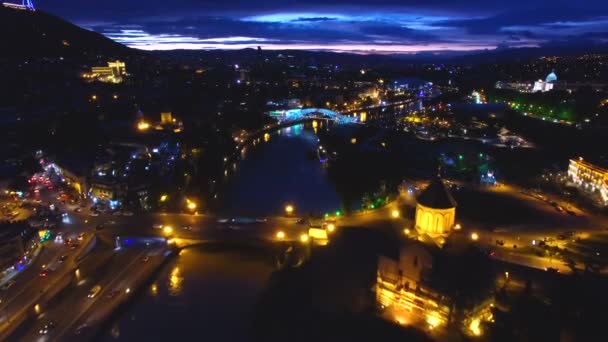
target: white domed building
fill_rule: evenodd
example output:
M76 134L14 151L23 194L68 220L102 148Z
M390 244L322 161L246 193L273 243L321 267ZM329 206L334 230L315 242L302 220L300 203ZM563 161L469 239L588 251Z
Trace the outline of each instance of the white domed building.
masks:
M551 73L547 75L545 81L539 80L535 82L533 88L532 92L546 92L552 90L554 87L554 83L557 82L557 76L553 70Z

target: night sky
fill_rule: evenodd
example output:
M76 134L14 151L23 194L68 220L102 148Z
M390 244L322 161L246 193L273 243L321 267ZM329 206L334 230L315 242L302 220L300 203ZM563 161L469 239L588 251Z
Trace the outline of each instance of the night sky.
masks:
M144 49L190 49L241 48L261 46L265 49L300 49L379 53L491 49L499 47L525 47L559 43L578 44L590 42L608 42L608 0L576 0L570 1L552 0L468 0L367 0L235 0L231 1L191 0L105 0L101 1L81 0L34 0L37 7L67 19L81 26L103 34L129 46Z

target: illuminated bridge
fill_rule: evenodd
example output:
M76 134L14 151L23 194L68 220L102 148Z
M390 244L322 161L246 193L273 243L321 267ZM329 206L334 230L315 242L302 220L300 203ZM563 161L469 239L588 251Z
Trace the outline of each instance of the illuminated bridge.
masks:
M282 122L289 121L296 121L311 118L325 119L332 120L339 124L344 124L357 122L357 117L349 117L336 112L332 111L328 109L320 108L307 108L305 109L295 109L279 111L273 111L268 114L274 117Z

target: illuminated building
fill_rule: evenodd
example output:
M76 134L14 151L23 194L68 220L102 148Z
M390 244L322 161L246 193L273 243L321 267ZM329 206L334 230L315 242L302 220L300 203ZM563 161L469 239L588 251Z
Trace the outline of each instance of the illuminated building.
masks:
M92 67L90 73L83 73L82 77L86 79L92 79L97 80L102 82L113 83L119 83L123 81L123 76L127 75L125 63L118 60L112 62L108 62L108 66L96 66Z
M394 258L382 255L378 259L377 279L375 289L377 303L395 316L395 320L402 324L421 325L431 329L447 324L449 312L449 299L427 286L433 263L432 247L416 241L410 241L400 249L398 257Z
M32 0L22 0L22 4L21 5L12 3L6 3L8 2L2 3L3 7L21 10L28 10L35 11L35 9Z
M437 238L450 233L455 223L456 203L446 186L440 177L436 176L422 193L418 196L417 201L415 219L415 227L419 234L425 234L433 238Z
M530 82L508 82L498 81L496 84L496 89L503 89L514 90L520 92L526 93L533 92L546 92L554 89L557 82L557 76L553 70L550 74L548 74L544 81L540 79L534 83Z
M171 124L174 122L173 117L171 112L161 112L161 125L166 125Z
M593 193L598 192L605 203L608 203L608 169L595 165L585 161L581 158L577 159L571 159L568 170L568 175L575 185L582 189Z
M556 75L553 71L546 77L545 81L539 80L534 83L534 88L533 86L532 92L546 92L552 90L554 86L554 83L558 80Z
M35 230L31 228L26 222L18 222L12 223L8 222L0 223L0 280L7 273L19 266L20 261L24 261L24 256L28 255L37 245L35 237Z

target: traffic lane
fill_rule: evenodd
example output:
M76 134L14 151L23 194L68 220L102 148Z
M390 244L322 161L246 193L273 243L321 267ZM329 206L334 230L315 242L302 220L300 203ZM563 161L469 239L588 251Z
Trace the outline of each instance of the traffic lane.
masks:
M49 339L54 339L54 336L59 329L65 328L83 312L90 301L98 300L100 293L95 299L88 298L88 294L95 285L100 285L102 289L110 283L114 279L114 275L123 271L125 264L131 261L139 255L137 251L128 251L116 255L109 268L103 270L103 274L94 274L82 280L82 284L78 285L63 299L58 303L47 309L41 317L28 332L26 336L23 336L22 340ZM56 325L52 332L45 336L39 333L40 329L51 320Z
M147 249L141 249L134 254L129 254L131 258L126 264L120 262L115 264L112 272L108 272L104 277L95 284L90 284L89 291L96 285L102 286L100 292L93 298L88 298L88 292L84 299L74 297L74 306L70 308L74 315L63 316L59 325L58 323L51 340L60 340L62 336L69 334L70 330L79 319L98 301L108 296L108 294L114 290L118 280L138 270L141 266L141 259L146 253Z
M135 285L140 281L151 274L162 261L164 257L161 252L156 255L148 256L151 259L139 266L135 267L133 271L128 273L125 277L119 278L117 283L107 288L109 292L104 296L100 296L88 311L75 321L70 327L65 330L65 334L56 336L57 341L68 338L72 335L79 335L83 338L86 337L87 332L93 330L101 325L108 316L120 303L128 298L136 290Z
M529 254L524 254L498 250L492 258L506 262L543 270L545 270L553 268L564 274L569 274L573 272L571 268L562 261L555 258L552 259Z
M61 246L49 241L45 243L42 250L35 261L17 275L14 277L15 282L13 286L7 290L0 291L0 297L2 301L0 304L0 312L7 312L7 307L14 301L22 296L26 296L34 292L30 288L36 285L39 281L44 279L38 279L40 273L43 269L43 265L48 265L59 258L63 251L62 246Z
M72 250L64 246L60 246L50 257L54 255L58 257L63 253L68 253L65 262L53 271L48 272L45 277L39 277L42 270L41 264L38 268L32 268L33 273L27 281L26 288L6 302L1 311L7 315L4 317L12 317L23 310L29 309L41 295L50 289L58 281L64 277L68 276L72 269L76 268L76 263L75 256L82 246Z

